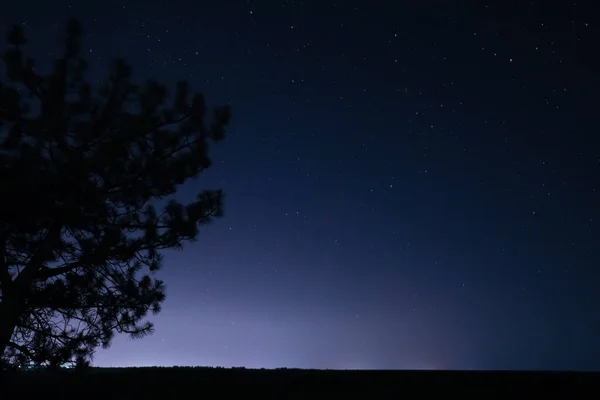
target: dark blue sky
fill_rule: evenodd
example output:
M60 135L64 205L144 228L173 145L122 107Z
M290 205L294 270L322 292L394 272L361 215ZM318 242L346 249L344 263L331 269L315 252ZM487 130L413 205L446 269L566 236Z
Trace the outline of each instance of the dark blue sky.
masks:
M190 199L202 188L222 187L228 194L224 218L202 231L198 242L168 254L160 276L168 285L167 298L153 336L136 342L119 336L109 350L97 353L97 365L212 365L257 367L372 368L600 369L600 187L600 145L597 120L599 83L598 28L591 9L563 2L559 7L548 2L340 1L133 1L72 2L12 1L0 11L0 27L24 23L30 39L29 49L43 67L60 48L57 38L68 16L84 22L91 81L105 78L110 58L124 56L132 63L136 79L156 78L170 84L185 78L213 104L231 103L235 115L227 140L214 148L212 170L182 187L177 198Z

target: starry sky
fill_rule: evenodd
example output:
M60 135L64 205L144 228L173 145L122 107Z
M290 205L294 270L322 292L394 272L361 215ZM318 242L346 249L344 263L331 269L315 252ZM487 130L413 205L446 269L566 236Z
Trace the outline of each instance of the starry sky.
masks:
M226 216L200 232L199 241L178 252L168 251L159 277L167 283L167 297L153 336L137 341L119 335L110 349L97 352L95 366L195 365L214 366L391 369L600 369L600 146L597 117L600 64L597 20L584 3L533 1L442 1L274 0L168 1L146 0L86 2L9 1L0 12L0 28L23 23L30 40L27 49L43 68L61 49L58 37L69 16L83 21L92 83L106 78L110 58L124 55L133 66L136 80L156 78L171 86L185 78L214 105L230 103L235 114L226 140L213 148L211 170L181 187L176 198L190 201L200 189L221 187L227 192Z

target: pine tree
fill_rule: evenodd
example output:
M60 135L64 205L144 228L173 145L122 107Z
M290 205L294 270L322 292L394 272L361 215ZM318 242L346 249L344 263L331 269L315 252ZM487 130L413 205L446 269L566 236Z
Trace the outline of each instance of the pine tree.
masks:
M108 346L116 332L139 338L152 332L152 324L145 318L149 312L158 313L165 296L164 285L154 274L162 265L161 249L181 248L185 241L195 240L199 228L222 214L222 190L205 190L189 203L183 204L173 199L177 186L210 167L209 143L222 140L231 116L229 106L215 107L209 115L203 96L191 93L187 82L179 82L172 96L168 96L166 86L152 79L141 85L132 83L132 68L122 59L114 60L106 83L95 88L84 79L87 64L82 55L83 28L79 22L72 20L67 23L63 54L54 61L51 73L44 75L37 72L33 60L24 54L26 39L23 28L16 26L7 31L8 50L2 53L6 76L0 82L0 353L4 365L86 365L99 346ZM155 206L161 200L165 207Z

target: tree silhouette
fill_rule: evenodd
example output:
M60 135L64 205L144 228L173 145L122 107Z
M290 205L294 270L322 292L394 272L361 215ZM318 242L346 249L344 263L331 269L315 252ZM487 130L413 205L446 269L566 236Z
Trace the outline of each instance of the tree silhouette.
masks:
M22 53L26 40L23 29L17 25L7 31L8 49L3 55L6 77L0 81L0 294L0 355L5 365L59 366L68 364L85 365L99 346L108 346L115 332L126 332L136 339L152 332L152 324L145 319L149 311L157 313L165 296L163 283L152 274L161 266L161 249L182 247L183 243L196 238L199 227L222 215L222 191L206 189L191 203L182 204L172 198L177 186L209 167L208 144L223 139L230 116L229 106L215 107L209 119L202 94L191 95L187 81L178 83L173 96L169 97L165 86L152 79L140 86L131 82L131 67L122 59L114 60L107 82L95 89L85 80L86 62L81 56L82 25L74 20L67 22L64 54L55 60L51 72L45 76L37 72L33 60Z

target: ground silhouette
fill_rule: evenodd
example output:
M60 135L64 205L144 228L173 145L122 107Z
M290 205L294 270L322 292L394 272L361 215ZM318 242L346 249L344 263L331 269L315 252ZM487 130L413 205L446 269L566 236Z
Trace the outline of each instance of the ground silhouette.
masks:
M303 398L311 398L315 396L364 395L368 396L388 394L419 398L426 394L443 398L452 396L476 395L482 398L497 395L508 395L533 396L537 398L578 398L591 394L600 381L600 373L556 372L446 371L350 371L289 369L267 370L236 368L174 368L91 368L86 370L34 371L15 373L7 381L11 387L19 388L20 393L35 395L42 392L45 397L73 396L91 393L113 399L147 398L193 396L210 398L231 395L263 398L267 397L296 396Z
M4 366L50 365L86 364L98 346L108 346L115 332L125 332L136 338L150 333L153 325L144 318L150 312L158 312L165 296L163 283L152 274L161 266L161 249L181 247L185 242L196 238L199 228L222 214L223 193L219 190L205 190L185 205L172 199L178 186L211 166L207 145L223 139L231 114L228 106L214 108L210 116L202 94L192 94L186 81L179 82L170 97L164 84L151 80L141 85L133 83L131 68L124 59L115 59L106 82L96 88L86 81L87 62L82 56L83 29L79 22L72 20L67 23L62 55L55 59L49 75L40 74L25 52L27 40L22 26L12 27L7 33L8 49L2 53L6 75L0 82L0 180L3 186L0 213L0 353Z

